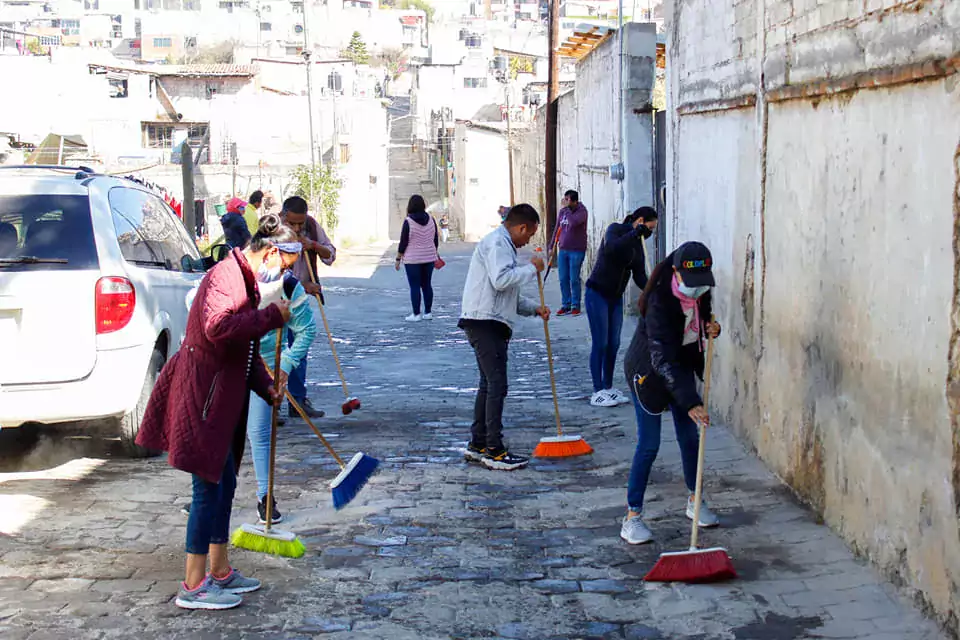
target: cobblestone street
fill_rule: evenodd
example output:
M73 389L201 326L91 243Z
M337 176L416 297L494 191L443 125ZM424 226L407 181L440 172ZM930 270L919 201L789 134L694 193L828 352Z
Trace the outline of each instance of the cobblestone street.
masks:
M561 462L534 461L526 471L494 472L464 463L458 451L466 442L476 376L472 352L455 324L470 247L444 248L448 266L436 275L436 321L410 325L401 320L409 312L405 279L392 268L392 251L385 247L343 253L337 268L324 271L329 315L349 379L364 408L348 418L336 415L342 399L326 340L319 338L310 355L310 395L332 416L319 422L342 454L362 449L383 461L380 472L354 502L340 513L331 509L328 485L337 468L305 423L290 419L280 433L278 466L278 504L309 550L297 561L234 551L234 566L265 581L264 590L247 596L242 608L219 613L181 611L171 603L182 573L185 520L179 508L189 497L189 477L168 467L163 457L140 462L113 456L108 442L44 435L31 453L5 459L0 481L0 638L306 638L324 634L332 638L563 638L785 640L803 638L938 639L944 636L808 512L721 426L709 432L706 492L723 520L722 528L704 533L703 545L728 547L741 578L719 586L647 585L641 579L661 551L685 549L689 533L677 446L668 427L654 477L649 513L657 540L652 546L629 548L618 536L628 470L637 435L632 408L595 409L588 406L588 337L586 317L552 321L564 426L585 436L596 454ZM541 324L529 319L520 326L511 345L511 389L506 412L507 439L514 450L528 454L553 423ZM234 525L256 518L252 466L245 460L235 505Z

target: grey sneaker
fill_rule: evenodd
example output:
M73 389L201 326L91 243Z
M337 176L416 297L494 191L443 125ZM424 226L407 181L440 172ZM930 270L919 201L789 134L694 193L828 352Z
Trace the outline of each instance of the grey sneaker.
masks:
M242 604L242 598L236 594L228 593L207 578L200 586L193 590L188 590L182 582L175 603L179 607L186 609L221 610L234 608Z
M623 405L632 403L631 398L627 396L617 389L615 387L610 389L606 390L607 395L618 405Z
M720 522L720 518L709 508L705 499L702 499L699 517L699 526L705 528L710 528L719 526ZM695 505L694 496L689 496L686 509L686 517L692 521L694 518Z
M256 591L260 589L262 585L261 581L257 579L245 577L233 568L225 578L219 578L209 575L210 581L228 593L237 595Z
M632 545L637 545L649 543L654 539L652 533L642 520L642 516L636 516L632 517L624 517L621 530L621 537L627 542Z

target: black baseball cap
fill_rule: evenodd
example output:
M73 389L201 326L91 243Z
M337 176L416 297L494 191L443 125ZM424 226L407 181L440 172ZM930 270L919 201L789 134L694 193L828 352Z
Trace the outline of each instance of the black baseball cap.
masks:
M673 265L680 274L684 284L690 287L715 286L715 281L712 271L712 256L709 250L704 244L695 241L684 243L674 253Z

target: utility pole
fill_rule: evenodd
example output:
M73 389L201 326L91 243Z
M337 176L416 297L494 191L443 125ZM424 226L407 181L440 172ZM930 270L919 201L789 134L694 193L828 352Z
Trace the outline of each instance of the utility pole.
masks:
M231 195L236 197L237 193L236 187L237 175L237 144L233 141L230 146L230 150L232 170L232 190Z
M303 56L305 61L306 69L308 113L308 119L310 143L310 175L309 184L311 204L315 210L316 205L314 180L315 176L316 162L315 140L313 123L314 113L312 104L312 67L309 35L308 34L308 22L309 0L304 0L303 5L303 23L304 41Z
M558 61L557 51L559 36L559 0L549 0L548 34L548 59L549 63L545 151L545 198L547 226L546 235L548 239L553 237L557 220L557 131L558 107L557 102L559 82L558 77Z
M183 193L182 212L183 222L191 239L195 241L197 230L194 197L194 160L192 150L186 139L181 145L180 160L181 164Z
M509 74L508 70L507 82L505 86L506 92L507 133L508 168L509 182L510 206L512 207L516 204L515 199L514 174L514 164L512 138L511 113Z

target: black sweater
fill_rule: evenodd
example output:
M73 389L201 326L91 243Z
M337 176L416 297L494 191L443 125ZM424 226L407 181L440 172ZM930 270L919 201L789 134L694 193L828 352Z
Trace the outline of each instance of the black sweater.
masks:
M631 224L623 223L614 223L609 226L602 241L594 268L585 286L598 292L605 298L612 301L619 300L623 296L631 276L636 284L641 290L645 287L647 280L643 244L643 239L652 234L645 225L639 225L635 230Z
M670 403L685 412L702 403L696 384L696 378L702 379L706 355L696 343L683 346L683 337L686 319L678 299L673 295L671 285L673 269L664 269L648 298L645 316L639 319L636 330L624 357L624 371L628 385L636 392L644 407L651 413L663 412ZM708 292L699 298L700 322L705 326L712 314L712 294ZM633 383L636 376L643 378L643 383L637 387ZM672 261L672 254L666 259Z

